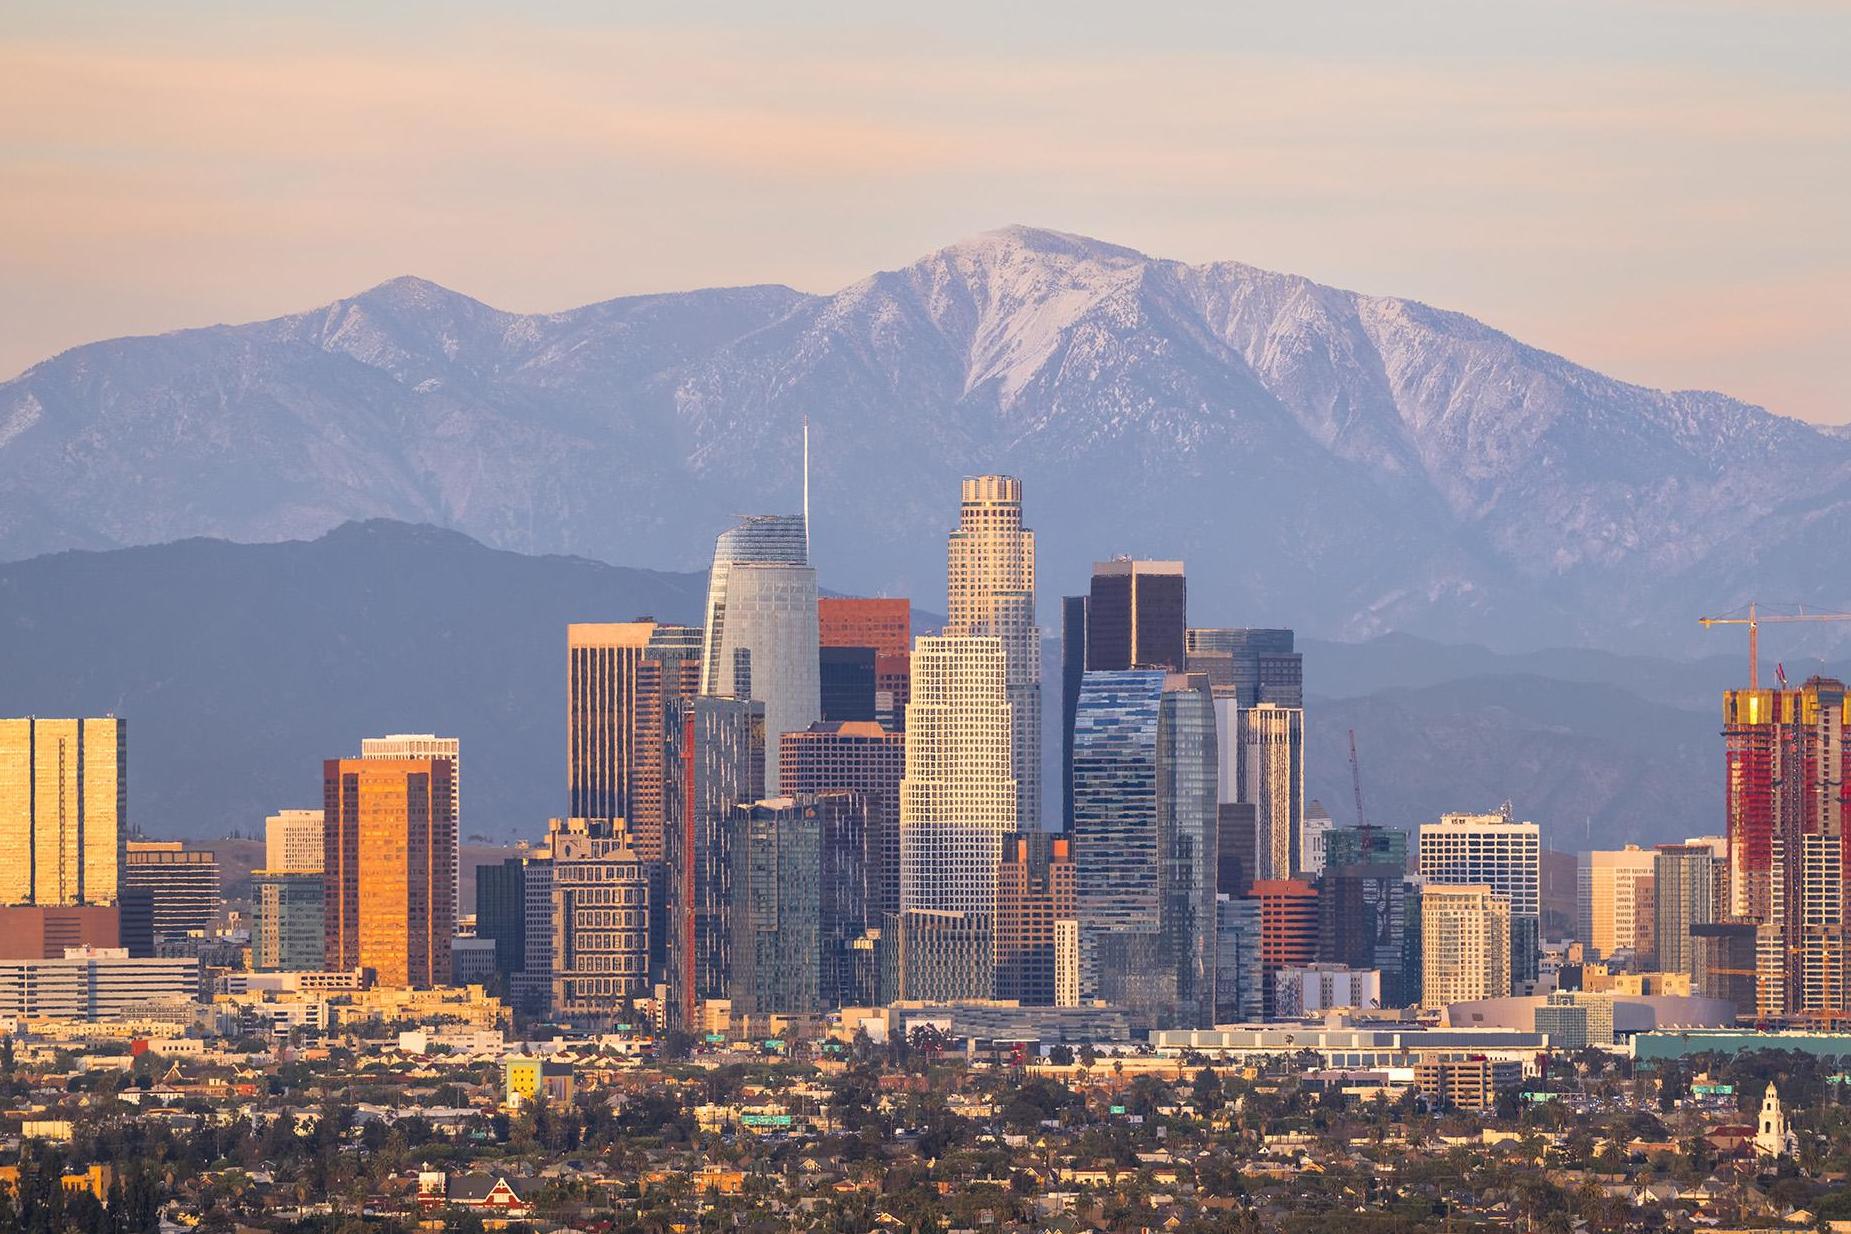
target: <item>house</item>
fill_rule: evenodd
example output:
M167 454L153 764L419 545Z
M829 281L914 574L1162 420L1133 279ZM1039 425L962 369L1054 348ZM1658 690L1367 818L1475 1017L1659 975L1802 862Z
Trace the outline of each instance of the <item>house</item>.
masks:
M503 1173L473 1173L443 1176L443 1189L438 1193L432 1179L433 1172L420 1173L416 1199L420 1208L456 1207L481 1213L509 1217L525 1217L531 1212L531 1205L523 1193L531 1189L531 1183Z

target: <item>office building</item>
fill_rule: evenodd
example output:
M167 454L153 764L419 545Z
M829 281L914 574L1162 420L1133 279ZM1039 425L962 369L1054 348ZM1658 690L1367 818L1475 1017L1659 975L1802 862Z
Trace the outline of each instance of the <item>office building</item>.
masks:
M1719 864L1714 850L1706 843L1660 844L1653 854L1652 904L1655 965L1657 971L1695 975L1695 958L1691 940L1691 927L1714 920Z
M34 904L42 907L115 904L127 831L126 722L116 717L57 719L26 717L0 719L0 851L9 855L0 865L0 905Z
M1002 640L993 636L933 636L916 639L905 739L905 767L900 796L900 930L920 929L919 939L905 941L902 953L912 968L901 973L904 991L956 991L961 998L989 998L988 976L998 873L1005 838L1017 830L1017 791L1011 768L1012 723L1007 684L1007 663ZM925 966L946 965L933 974ZM917 913L940 915L914 920Z
M324 900L325 930L324 967L331 970L372 969L381 986L420 988L449 984L449 951L456 924L452 854L457 842L449 759L435 757L399 759L334 759L324 762Z
M266 818L265 869L272 872L287 873L321 873L324 856L324 811L318 809L285 809Z
M819 647L819 684L822 722L875 722L877 717L876 652L871 647Z
M536 858L533 854L522 852L492 864L483 864L476 867L475 896L476 937L493 941L495 947L495 971L504 982L523 970L526 953L526 871Z
M524 919L521 934L524 951L519 968L509 977L508 987L514 1007L530 1015L544 1016L550 1013L553 990L553 925L552 864L550 847L544 846L526 854L521 870L521 887Z
M1301 710L1303 706L1302 654L1294 650L1294 631L1287 629L1228 628L1191 628L1186 631L1186 665L1188 672L1205 674L1215 688L1229 690L1241 708L1267 703Z
M823 819L813 801L776 798L739 806L736 824L732 956L729 993L734 1015L781 1014L814 1014L828 1009L822 993L822 974L825 964L822 931L823 903Z
M959 525L948 537L947 635L996 637L1003 645L1011 728L1011 774L1016 783L1018 825L1024 830L1039 830L1041 817L1041 639L1036 620L1034 532L1023 527L1022 482L1014 476L989 475L965 478L961 483Z
M1224 895L1217 896L1216 1024L1247 1023L1263 1020L1265 1013L1265 981L1261 957L1262 901L1250 897Z
M319 971L323 968L325 944L324 891L323 877L320 871L260 870L251 873L254 917L251 934L251 962L254 970L263 972Z
M1510 968L1512 910L1509 900L1488 884L1462 885L1429 882L1422 890L1420 913L1422 934L1422 1005L1438 1009L1454 1003L1509 996L1512 989ZM1422 852L1426 848L1423 827Z
M815 573L809 562L807 528L803 516L753 515L717 537L709 584L701 680L702 694L755 699L765 705L765 774L769 783L778 783L779 738L783 732L800 731L821 719L818 650L820 644Z
M1408 865L1409 837L1405 830L1375 826L1345 826L1331 828L1324 836L1325 869L1334 869L1349 865L1366 864L1388 864L1405 871Z
M221 874L214 852L206 850L187 850L179 841L131 841L127 842L120 895L122 945L135 957L153 957L161 940L211 932L221 909Z
M1171 1028L1212 1022L1216 887L1218 883L1215 726L1212 700L1203 683L1181 674L1145 670L1087 671L1076 713L1074 748L1074 858L1077 868L1084 990L1130 1010L1134 1020Z
M1407 1007L1420 1001L1419 889L1408 882L1402 866L1380 862L1327 867L1318 881L1319 961L1379 972L1383 1006Z
M579 1027L605 1028L626 1018L626 1007L649 994L648 879L641 859L630 842L624 819L551 819L548 837L551 874L551 1016Z
M1444 1055L1421 1057L1414 1067L1416 1090L1431 1109L1444 1111L1459 1110L1481 1113L1495 1109L1499 1093L1519 1087L1523 1079L1523 1062L1512 1059L1498 1059L1479 1054L1458 1057L1455 1051Z
M640 785L649 784L658 796L655 825L650 837L631 837L654 861L661 857L660 813L662 732L665 724L663 688L678 692L681 682L676 673L663 674L661 663L646 664L658 627L652 620L618 623L575 623L567 625L568 818L631 819ZM653 769L644 746L654 744Z
M1249 894L1260 908L1260 958L1263 1016L1269 1020L1278 1014L1276 975L1286 968L1309 965L1316 961L1318 950L1318 893L1314 883L1301 879L1255 880Z
M1692 979L1694 991L1705 997L1723 1000L1734 1006L1737 1019L1751 1019L1756 1016L1758 1003L1757 926L1747 922L1692 923L1689 930L1692 959Z
M1447 814L1436 824L1420 825L1417 858L1420 876L1426 883L1449 885L1487 885L1508 903L1512 954L1509 965L1514 992L1537 979L1540 955L1540 906L1541 860L1540 831L1535 823L1513 821L1506 812L1491 814Z
M685 1029L695 1024L699 1003L729 997L733 928L731 914L735 903L733 843L738 806L765 798L766 705L749 699L701 696L686 705L676 747L675 797L666 844L669 1016L671 1024Z
M0 960L51 959L61 958L67 949L89 947L111 949L119 947L119 913L115 906L20 906L0 906Z
M1255 806L1255 878L1284 880L1304 870L1302 847L1304 814L1304 711L1265 703L1237 712L1238 800Z
M1250 803L1224 802L1217 805L1217 865L1216 890L1219 895L1246 896L1254 879L1257 857L1256 840L1256 807Z
M1596 957L1606 959L1622 953L1633 960L1635 969L1650 970L1654 948L1652 943L1654 852L1627 844L1623 849L1594 851L1584 855L1579 872L1579 935Z
M1321 963L1286 966L1273 975L1276 1015L1282 1019L1321 1016L1324 1012L1339 1009L1369 1010L1382 1007L1382 974L1372 969L1353 969L1345 964Z
M1307 804L1301 824L1300 843L1300 873L1314 877L1323 872L1326 866L1325 839L1333 824L1331 817L1321 803L1315 799Z
M825 647L858 647L872 649L878 655L908 655L911 643L911 624L910 601L904 598L820 597L818 601L819 645Z
M870 925L899 910L899 796L905 758L905 734L870 723L823 723L802 732L783 734L780 764L782 797L803 797L841 790L861 795L867 803L867 849Z
M1158 669L1182 673L1186 662L1186 583L1182 561L1142 561L1121 557L1094 565L1086 618L1087 636L1086 670L1091 671L1120 671L1132 669Z
M1090 596L1063 596L1061 634L1062 703L1062 745L1061 762L1063 805L1062 831L1071 833L1073 824L1072 779L1074 721L1086 667L1087 613Z
M198 958L130 958L125 948L70 948L60 958L0 960L0 1019L31 1017L90 1020L139 1019L177 1003L196 1003L203 999L203 970Z
M1065 837L1029 833L1008 839L999 871L997 916L994 933L995 997L1028 1005L1056 1005L1064 968L1072 968L1077 983L1079 932L1060 930L1061 922L1077 922L1076 883L1071 841ZM1063 943L1069 936L1072 941L1072 954L1065 953Z
M449 810L459 838L462 833L460 777L460 742L457 738L426 734L397 734L374 738L363 738L361 745L361 758L396 760L404 759L433 758L446 760L450 766L450 789L453 799ZM452 887L452 902L457 903L460 897L460 873L457 864L458 845L451 848L449 875Z

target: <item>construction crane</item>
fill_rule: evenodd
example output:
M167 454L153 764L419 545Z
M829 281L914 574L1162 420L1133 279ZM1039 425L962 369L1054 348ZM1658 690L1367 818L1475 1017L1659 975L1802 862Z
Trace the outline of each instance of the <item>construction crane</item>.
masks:
M1745 625L1748 630L1749 690L1758 690L1758 632L1760 624L1851 621L1851 612L1806 612L1803 605L1797 606L1798 612L1791 614L1760 614L1757 602L1750 601L1745 616L1739 611L1725 615L1700 617L1699 622L1707 629L1720 625Z
M1355 732L1352 727L1348 732L1350 770L1351 768L1357 822L1358 828L1366 830L1368 826L1364 810ZM1365 837L1364 844L1368 843Z

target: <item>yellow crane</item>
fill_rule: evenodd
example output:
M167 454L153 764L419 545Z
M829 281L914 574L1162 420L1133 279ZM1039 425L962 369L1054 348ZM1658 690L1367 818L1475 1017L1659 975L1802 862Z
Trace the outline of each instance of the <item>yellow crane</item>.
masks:
M1804 605L1796 606L1799 612L1787 614L1761 614L1757 603L1752 601L1746 607L1746 615L1739 610L1726 615L1700 617L1699 621L1706 629L1720 625L1745 625L1748 630L1749 690L1758 689L1758 632L1760 624L1851 621L1851 612L1807 612Z

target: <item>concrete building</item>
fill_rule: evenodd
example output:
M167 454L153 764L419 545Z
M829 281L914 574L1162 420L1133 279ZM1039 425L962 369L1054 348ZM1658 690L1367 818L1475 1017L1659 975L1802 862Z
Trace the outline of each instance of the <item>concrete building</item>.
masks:
M1304 711L1264 703L1237 712L1237 792L1241 801L1255 806L1255 879L1289 879L1304 870L1303 837L1304 809Z
M202 966L196 958L177 959L131 958L123 948L69 948L60 959L0 960L0 1018L33 1017L102 1020L144 1016L157 1004L199 1001L203 998Z
M126 722L116 717L55 719L30 717L0 719L0 851L9 855L0 865L0 905L34 904L42 907L116 904L120 873L127 833Z
M1511 910L1509 901L1487 884L1455 885L1431 883L1422 888L1421 907L1422 951L1422 1005L1441 1008L1453 1003L1505 996L1511 992L1510 961Z
M1274 974L1275 1015L1283 1019L1319 1015L1332 1009L1374 1009L1382 1006L1382 974L1374 969L1354 969L1342 964L1315 963L1307 965L1287 965Z
M1497 993L1509 993L1536 980L1539 970L1541 931L1541 857L1540 830L1535 823L1514 821L1506 812L1490 814L1445 814L1438 823L1420 825L1417 857L1420 877L1430 885L1485 885L1508 903L1512 952L1507 967L1510 987Z
M1420 889L1407 881L1403 866L1386 863L1340 865L1327 869L1318 881L1318 953L1321 961L1380 972L1383 1006L1408 1007L1420 1002L1421 962Z
M582 1027L606 1027L622 1018L626 1004L649 995L649 880L641 858L632 845L624 820L567 818L550 820L548 839L551 875L551 1015Z
M324 762L324 966L332 970L371 968L382 986L424 988L450 983L449 949L456 925L455 883L451 876L457 837L450 784L451 764L446 758L332 759Z
M765 704L765 777L769 783L778 783L779 739L784 732L802 731L821 719L818 649L820 645L815 571L809 561L807 524L802 516L753 515L717 537L710 577L700 686L702 694L752 699Z
M1212 699L1201 679L1156 670L1088 671L1076 712L1074 748L1074 855L1077 868L1084 992L1129 1009L1134 1022L1170 1027L1213 1023L1217 819L1215 725Z
M1326 837L1333 825L1333 820L1321 803L1314 799L1305 808L1301 829L1299 851L1300 873L1314 877L1323 873L1326 868Z
M221 872L214 853L209 850L187 850L180 841L129 841L126 846L120 889L121 942L132 956L152 957L160 940L210 932L218 918L221 906Z
M1652 935L1654 906L1653 887L1656 852L1628 844L1619 850L1599 850L1584 854L1580 872L1580 938L1590 946L1595 956L1603 959L1622 952L1632 957L1636 967L1650 968L1655 951Z
M912 913L961 914L968 920L954 927L936 919L917 923L938 939L957 939L961 948L967 935L982 934L985 957L996 908L997 876L1005 838L1017 829L1017 792L1010 761L1012 722L1007 687L1007 663L1001 639L992 636L938 636L918 638L913 651L911 697L907 713L905 767L900 796L900 898L903 930L913 928ZM924 963L937 953L907 944L909 954ZM962 990L955 997L990 997L988 987ZM931 988L949 988L948 982L933 978L926 983ZM977 971L960 960L960 971L969 978ZM914 975L907 974L907 989L916 989Z
M323 870L324 851L324 812L317 809L285 809L267 817L265 824L265 870L282 873L319 873Z
M1461 1059L1424 1058L1414 1066L1416 1089L1431 1108L1437 1110L1462 1110L1481 1113L1493 1109L1501 1092L1518 1087L1522 1083L1523 1068L1521 1063L1509 1060L1495 1060L1481 1057Z
M424 733L420 734L394 734L381 737L361 739L361 758L385 760L432 758L448 761L450 768L450 814L454 821L457 837L461 837L460 742L457 738ZM449 853L452 903L460 902L460 871L457 864L458 846L453 845Z
M1022 482L1013 476L987 475L965 478L961 483L959 525L948 537L946 635L994 637L1002 641L1010 712L1010 769L1016 785L1018 826L1024 830L1040 830L1042 809L1041 772L1041 639L1036 617L1035 533L1023 526Z
M85 947L114 949L120 946L119 909L114 906L20 906L0 906L0 960L53 959L62 958L68 949Z
M1287 968L1307 966L1316 962L1318 951L1318 892L1314 883L1299 879L1266 879L1253 882L1249 894L1260 906L1260 958L1264 1018L1271 1019L1278 1015L1277 975Z

